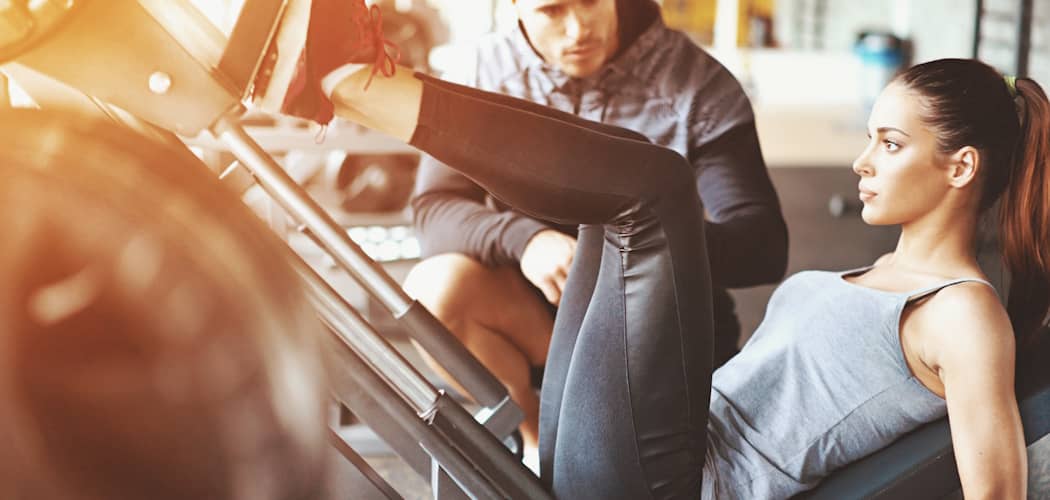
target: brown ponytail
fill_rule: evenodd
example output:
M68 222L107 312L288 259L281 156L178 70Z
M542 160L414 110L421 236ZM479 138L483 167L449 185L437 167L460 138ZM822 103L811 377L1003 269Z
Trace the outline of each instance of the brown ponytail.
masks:
M1042 88L1034 80L1019 78L1016 83L1021 119L1020 133L1013 152L1013 163L1001 203L1000 218L1000 238L1004 263L1011 275L1007 309L1017 336L1019 353L1024 353L1028 347L1034 347L1040 327L1045 323L1050 303L1050 104Z

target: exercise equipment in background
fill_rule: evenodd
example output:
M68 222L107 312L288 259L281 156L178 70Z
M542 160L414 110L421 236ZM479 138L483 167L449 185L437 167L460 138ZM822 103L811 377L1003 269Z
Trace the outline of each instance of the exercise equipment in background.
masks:
M43 0L34 2L7 2L0 6L0 22L21 35L5 38L0 54L15 62L2 68L43 107L65 107L70 101L162 140L174 141L173 133L192 137L205 130L229 146L243 168L345 272L390 312L407 332L450 372L483 408L473 416L446 394L435 389L390 346L334 289L305 264L291 260L322 320L333 334L325 338L331 360L334 399L347 405L423 476L430 478L437 498L547 498L538 481L500 441L514 432L523 415L500 384L431 314L409 297L285 171L243 129L238 121L277 28L284 15L304 2L273 0L245 0L239 19L227 38L186 0ZM334 445L362 473L354 494L384 497L391 491L343 441Z

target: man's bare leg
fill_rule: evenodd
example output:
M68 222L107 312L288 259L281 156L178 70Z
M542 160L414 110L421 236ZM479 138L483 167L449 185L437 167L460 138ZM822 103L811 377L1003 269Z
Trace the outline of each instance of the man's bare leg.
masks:
M539 400L531 385L531 368L545 364L553 326L553 319L550 310L541 297L533 291L519 271L513 267L491 268L461 254L446 254L424 260L413 269L404 283L405 289L425 306L506 386L511 397L523 410L525 418L520 428L526 447L537 447ZM445 379L458 387L448 374L425 352L424 359Z

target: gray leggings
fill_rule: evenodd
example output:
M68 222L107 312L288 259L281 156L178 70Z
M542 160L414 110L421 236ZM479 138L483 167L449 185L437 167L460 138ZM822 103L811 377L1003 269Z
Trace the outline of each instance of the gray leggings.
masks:
M529 102L464 87L420 75L424 88L418 127L410 143L467 176L508 205L541 219L581 225L576 254L557 317L541 396L540 431L541 478L557 499L698 498L705 454L712 357L712 307L702 208L691 165L676 152L650 144L645 137L627 130L588 121Z

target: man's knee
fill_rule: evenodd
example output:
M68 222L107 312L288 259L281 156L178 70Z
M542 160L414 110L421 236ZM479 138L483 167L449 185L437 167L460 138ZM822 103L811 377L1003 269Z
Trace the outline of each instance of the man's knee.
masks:
M449 253L424 259L413 267L403 283L406 292L430 310L432 314L451 328L453 324L466 321L475 309L477 295L483 291L487 276L493 269L463 254Z

